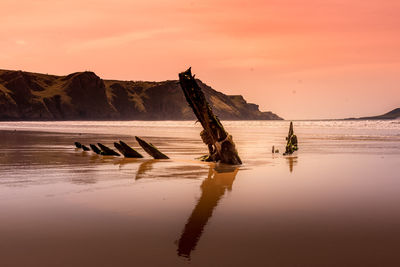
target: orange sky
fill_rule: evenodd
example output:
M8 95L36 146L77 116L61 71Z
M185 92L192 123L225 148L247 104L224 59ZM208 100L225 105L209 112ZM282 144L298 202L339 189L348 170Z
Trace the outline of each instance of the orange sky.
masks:
M260 105L261 110L270 110L287 119L338 118L380 114L400 106L400 1L396 0L246 0L206 0L136 1L132 0L98 1L2 0L0 4L0 69L15 69L64 75L75 71L90 70L105 78L132 80L156 80L177 79L177 73L191 66L199 78L216 89L228 94L241 94L249 101Z

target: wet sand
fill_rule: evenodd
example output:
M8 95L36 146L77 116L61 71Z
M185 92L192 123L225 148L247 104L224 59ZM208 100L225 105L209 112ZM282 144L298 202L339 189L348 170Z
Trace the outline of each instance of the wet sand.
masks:
M278 146L282 153L288 122L279 122L262 126L252 125L243 126L226 123L238 146L244 165L235 167L200 162L193 159L207 152L197 135L200 128L192 123L161 126L137 125L112 127L103 133L92 125L79 132L71 125L68 130L47 126L33 129L31 124L0 126L0 266L287 266L399 266L400 214L398 207L400 199L400 131L397 126L382 128L363 125L341 125L331 128L330 135L326 135L326 126L320 124L294 123L300 142L300 152L290 157L270 154L272 145ZM110 146L120 138L139 150L132 134L139 134L170 156L171 160L127 159L100 156L73 148L74 140L86 144L100 142Z

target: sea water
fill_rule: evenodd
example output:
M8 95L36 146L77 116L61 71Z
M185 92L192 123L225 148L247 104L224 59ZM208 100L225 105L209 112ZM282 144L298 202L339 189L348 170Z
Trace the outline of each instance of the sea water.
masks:
M240 167L200 162L195 158L207 153L207 149L199 137L201 125L192 121L94 121L48 122L0 122L0 266L282 266L398 266L400 262L398 251L400 239L400 120L387 121L294 121L294 129L299 141L299 151L291 156L283 156L285 141L289 126L289 121L223 121L223 125L232 136L243 162ZM100 142L110 147L117 140L123 140L144 155L144 159L126 159L119 157L106 157L75 149L72 142L78 141L85 145ZM153 160L135 143L135 134L152 143L169 156L171 160ZM281 152L276 154L271 152L273 146Z

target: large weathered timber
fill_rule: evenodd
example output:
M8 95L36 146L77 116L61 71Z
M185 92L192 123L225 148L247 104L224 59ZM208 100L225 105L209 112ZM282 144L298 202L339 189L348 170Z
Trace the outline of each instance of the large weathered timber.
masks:
M98 143L99 148L100 146L101 151L101 155L112 156L119 156L121 155L112 149L100 143Z
M226 132L219 119L215 116L202 91L191 72L191 67L187 70L179 74L180 84L186 98L186 99L204 130L201 133L201 137L203 141L208 147L210 154L202 158L202 160L207 161L219 162L233 165L242 164L231 135Z
M114 145L117 150L127 158L143 158L143 156L134 149L122 141L119 141L119 143L115 142Z
M140 146L151 156L155 159L169 159L169 157L164 154L160 151L153 145L150 143L148 143L142 139L136 136L135 137Z

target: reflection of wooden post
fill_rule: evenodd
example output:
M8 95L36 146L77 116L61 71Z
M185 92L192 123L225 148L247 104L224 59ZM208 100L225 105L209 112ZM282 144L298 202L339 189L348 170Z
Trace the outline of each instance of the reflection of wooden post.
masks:
M289 163L289 168L290 172L293 172L293 159L291 156L289 159L288 157Z
M194 250L203 232L205 226L212 215L213 211L218 204L219 200L224 196L226 190L232 190L232 186L236 175L238 171L238 168L228 170L228 172L219 172L210 167L208 177L203 182L201 186L202 195L189 218L178 242L178 256L190 257L191 252Z
M149 160L147 160L142 163L141 163L139 167L136 175L135 180L137 180L142 179L146 172L147 172L153 169L153 164L157 161L153 159Z
M201 134L203 142L207 144L209 148L209 155L204 160L209 161L220 162L234 165L242 163L237 151L231 135L226 132L218 118L213 113L202 91L198 85L194 77L191 73L191 67L188 70L179 74L180 84L186 98L186 99L204 130Z

